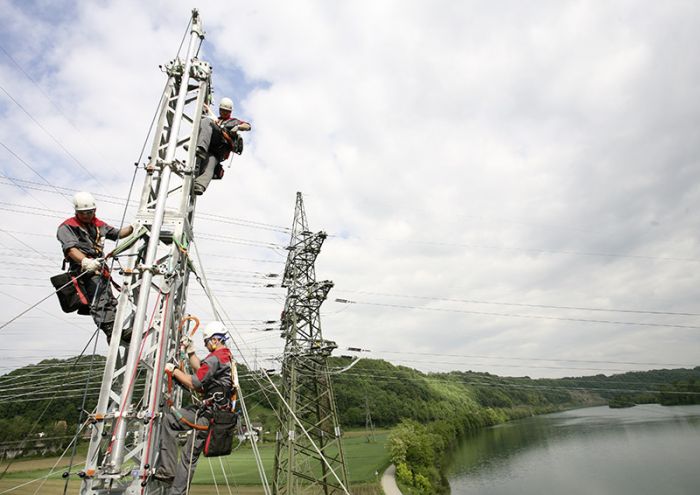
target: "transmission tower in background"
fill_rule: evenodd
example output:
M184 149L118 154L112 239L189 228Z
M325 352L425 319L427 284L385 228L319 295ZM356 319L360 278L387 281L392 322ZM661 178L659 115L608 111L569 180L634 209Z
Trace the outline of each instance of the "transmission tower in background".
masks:
M336 346L334 342L324 340L321 331L320 308L334 284L330 281L316 281L315 262L326 236L326 232L309 232L302 194L297 192L292 232L282 285L287 292L281 327L285 345L282 367L282 402L279 408L280 425L276 437L273 494L320 493L347 493L347 472L341 441L341 433L327 361Z
M366 395L365 400L365 410L366 414L365 427L367 434L367 440L370 444L375 442L375 436L374 427L371 415L371 412L369 403L369 399Z

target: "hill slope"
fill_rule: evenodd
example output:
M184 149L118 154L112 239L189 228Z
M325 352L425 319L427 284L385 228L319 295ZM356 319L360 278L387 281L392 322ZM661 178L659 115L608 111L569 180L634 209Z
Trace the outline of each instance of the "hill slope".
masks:
M341 424L345 427L364 427L369 415L375 426L394 426L404 418L423 423L458 417L468 429L524 416L568 408L605 403L623 398L628 402L697 403L700 398L700 368L632 372L609 376L602 375L556 379L510 378L475 372L427 373L381 360L364 359L347 372L332 375ZM28 441L55 448L64 447L72 436L82 404L87 378L89 380L84 410L91 411L96 403L105 358L96 355L93 362L89 356L81 359L49 360L15 370L0 377L0 450L13 449ZM249 404L253 421L262 421L268 430L274 429L272 407L257 393L257 399ZM240 365L241 384L250 397L257 392L258 386L244 367ZM329 363L331 369L340 369L350 362L345 358L332 358ZM35 437L41 431L44 438Z

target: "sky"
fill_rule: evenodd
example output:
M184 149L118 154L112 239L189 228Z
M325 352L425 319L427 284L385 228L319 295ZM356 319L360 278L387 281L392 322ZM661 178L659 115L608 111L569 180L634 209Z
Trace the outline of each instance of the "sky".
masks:
M266 368L278 367L284 342L267 321L280 318L285 290L270 285L283 270L297 190L303 193L310 229L329 233L316 264L317 278L336 284L322 308L323 337L338 343L338 356L351 347L366 349L361 355L427 371L472 370L512 376L557 377L700 365L700 253L698 211L700 204L700 64L698 60L700 6L697 2L573 1L517 2L393 1L197 2L206 33L200 57L212 63L214 98L233 97L236 116L253 124L242 156L233 158L223 180L214 183L199 202L195 241L215 293L224 304L245 361ZM167 76L158 68L176 56L193 4L181 1L0 1L4 21L0 27L0 186L2 190L0 230L0 320L6 323L53 292L47 278L61 271L61 254L54 229L73 213L70 198L78 190L92 191L98 199L98 216L115 225L133 220L134 208L124 208L133 179L137 191L143 180L141 151ZM92 333L91 319L61 312L55 297L49 297L0 331L0 373L47 358L78 355ZM188 310L206 321L213 316L200 289L191 287Z

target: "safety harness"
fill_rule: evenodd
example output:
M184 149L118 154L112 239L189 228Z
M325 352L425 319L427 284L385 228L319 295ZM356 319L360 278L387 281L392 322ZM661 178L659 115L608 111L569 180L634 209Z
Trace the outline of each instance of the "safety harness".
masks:
M173 390L173 373L166 370L168 391L166 398L166 403L171 409L176 419L196 431L207 431L207 436L203 452L206 457L211 457L230 454L232 450L234 433L237 422L238 415L235 411L237 403L238 382L235 362L230 358L229 367L231 378L231 393L228 398L224 390L209 391L208 397L202 400L198 409L197 416L209 417L209 425L201 425L190 421L182 415L177 408L173 408L172 394ZM193 337L200 324L199 318L189 315L181 320L178 331L179 336L182 332L183 326L190 321L194 322L195 326L189 334L189 338ZM178 369L184 372L185 356L184 345L181 345Z

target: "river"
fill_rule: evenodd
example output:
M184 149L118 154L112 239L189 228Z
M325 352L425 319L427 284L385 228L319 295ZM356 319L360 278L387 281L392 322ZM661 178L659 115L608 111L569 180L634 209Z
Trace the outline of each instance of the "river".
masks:
M592 495L700 495L700 406L677 406L641 405L624 409L611 409L606 406L580 409L519 420L482 430L464 439L453 452L448 463L447 474L453 494L478 495Z

